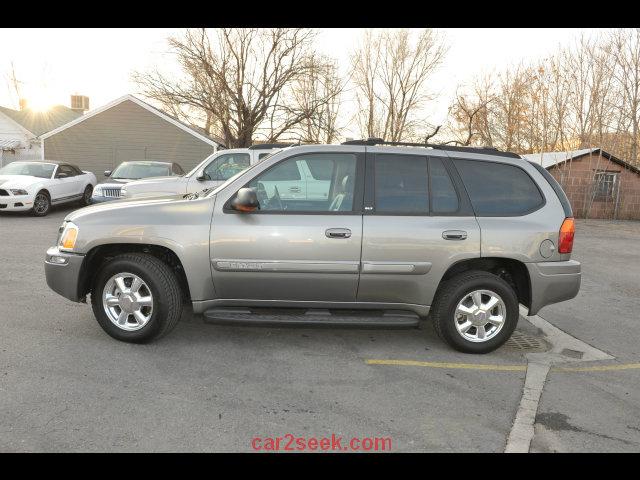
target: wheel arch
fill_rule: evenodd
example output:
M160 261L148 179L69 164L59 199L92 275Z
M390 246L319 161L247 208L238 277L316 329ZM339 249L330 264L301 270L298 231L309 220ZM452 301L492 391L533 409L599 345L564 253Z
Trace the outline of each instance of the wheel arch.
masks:
M440 282L440 286L444 282L463 272L471 270L477 270L486 271L494 274L503 279L512 286L517 296L519 302L529 308L531 305L531 282L528 270L525 264L521 261L509 258L497 257L478 257L480 258L465 259L457 262L451 265L444 274Z
M159 259L171 267L175 274L183 294L184 299L190 301L191 297L190 289L186 274L181 260L174 250L168 247L162 245L146 243L109 243L95 246L88 251L82 264L80 271L78 283L78 298L84 298L91 291L96 275L104 263L108 261L115 256L127 253L144 253L149 254Z
M36 189L35 190L34 199L39 193L43 192L47 194L50 200L52 200L52 198L51 194L49 190L46 186L43 185Z

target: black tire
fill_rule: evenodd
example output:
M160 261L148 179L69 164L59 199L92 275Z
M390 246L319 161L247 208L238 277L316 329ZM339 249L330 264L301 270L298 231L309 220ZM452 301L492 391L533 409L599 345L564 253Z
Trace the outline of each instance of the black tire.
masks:
M442 283L437 292L429 314L439 337L456 350L467 353L483 354L491 352L498 348L508 340L516 327L519 316L519 303L516 294L513 289L506 281L495 275L484 271L469 271L460 274ZM467 295L475 290L489 290L499 295L505 304L506 316L502 329L486 341L477 343L466 339L459 333L456 327L455 311L458 304Z
M90 205L93 191L93 186L90 184L85 188L82 199L80 200L80 204L84 206Z
M146 343L159 338L168 333L176 326L182 314L183 305L181 288L174 273L168 265L151 255L139 253L131 253L116 256L102 267L96 276L92 289L91 298L92 308L97 321L106 333L118 340L133 343ZM152 315L146 324L138 330L132 331L126 331L113 324L107 315L102 304L102 294L107 282L112 276L124 272L133 273L141 278L148 286L154 299Z
M34 198L34 205L31 211L32 214L37 217L41 217L46 216L49 212L51 208L51 200L50 195L45 191L43 190L38 192ZM39 203L43 201L45 203ZM35 204L38 202L38 205Z

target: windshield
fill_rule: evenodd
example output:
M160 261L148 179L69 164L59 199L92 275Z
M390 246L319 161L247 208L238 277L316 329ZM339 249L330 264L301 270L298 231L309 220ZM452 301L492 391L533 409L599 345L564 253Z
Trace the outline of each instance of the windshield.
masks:
M112 173L111 178L116 179L138 179L150 177L164 176L168 176L171 174L169 165L161 164L155 164L131 162L123 162Z
M260 161L237 173L233 176L217 187L208 188L201 192L200 192L199 196L211 196L216 194L228 185L234 181L241 176L249 172L257 166L261 164L267 157L265 157ZM276 154L286 150L283 148L275 151L268 155L269 158Z
M230 153L224 150L221 150L209 156L203 161L186 174L185 176L190 177L198 173L202 169L203 165L208 165L213 158L217 158ZM274 150L269 153L263 153L259 154L258 159L258 163L259 163L272 156L277 153L281 152L285 148L280 148Z
M217 187L208 188L201 192L200 196L208 196L217 194L221 190L241 176L249 171L254 168L258 164L255 164L246 169L242 171L237 173L233 176Z
M55 164L37 163L13 162L0 169L0 175L24 175L50 179L55 169Z
M206 164L210 159L217 155L217 153L215 153L209 156L185 175L186 177L190 177L194 175L201 169L202 169L202 165Z

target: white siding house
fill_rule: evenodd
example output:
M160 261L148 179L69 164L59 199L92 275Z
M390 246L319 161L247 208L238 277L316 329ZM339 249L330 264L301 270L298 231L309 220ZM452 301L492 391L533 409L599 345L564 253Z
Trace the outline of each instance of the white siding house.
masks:
M17 160L42 160L41 144L39 136L46 132L56 128L80 116L81 113L63 106L57 106L43 112L36 112L29 110L15 110L0 106L0 167Z
M0 167L15 160L29 158L39 159L40 153L40 143L32 133L22 127L6 115L0 112Z

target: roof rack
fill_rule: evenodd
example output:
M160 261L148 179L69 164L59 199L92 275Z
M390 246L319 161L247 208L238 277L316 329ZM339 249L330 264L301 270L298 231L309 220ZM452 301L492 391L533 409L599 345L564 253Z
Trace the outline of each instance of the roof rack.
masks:
M247 148L250 150L259 150L266 149L283 148L295 145L292 143L265 143L263 144L256 144L249 147Z
M483 154L500 156L512 158L522 158L521 156L515 153L502 151L492 147L453 146L453 145L436 144L386 141L379 138L370 138L365 140L352 140L341 143L344 145L356 145L373 146L378 145L401 146L421 147L437 149L438 150L463 152Z

